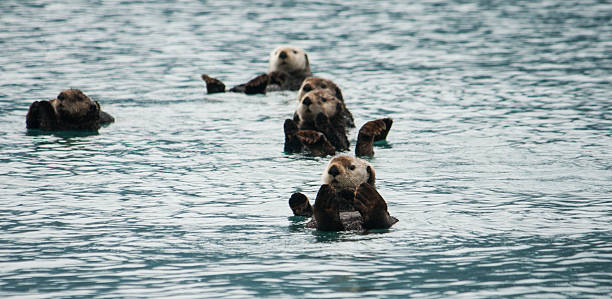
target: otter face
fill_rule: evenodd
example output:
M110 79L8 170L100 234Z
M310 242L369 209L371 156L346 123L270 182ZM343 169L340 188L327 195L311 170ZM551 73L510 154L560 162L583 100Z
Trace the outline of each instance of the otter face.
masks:
M86 117L89 115L95 115L99 113L100 107L98 103L92 100L80 90L76 89L68 89L61 92L56 99L50 101L57 115L61 116L62 118L73 119L81 119Z
M297 47L289 46L282 46L278 47L270 53L269 66L269 73L277 71L283 71L289 73L300 72L298 71L306 72L310 72L310 68L308 58L306 52L302 49Z
M339 99L343 101L342 93L336 84L330 80L318 77L309 77L304 80L298 92L297 98L299 102L305 94L313 90L326 90L330 93L334 95Z
M299 117L300 123L314 121L316 117L319 113L324 113L329 119L336 114L337 106L340 101L334 96L325 90L315 90L305 94L298 104L296 111L296 113Z
M373 186L375 183L375 173L371 164L364 160L354 157L342 155L333 158L329 163L322 176L322 183L331 185L335 189L338 191L342 189L355 190L361 183L365 182Z

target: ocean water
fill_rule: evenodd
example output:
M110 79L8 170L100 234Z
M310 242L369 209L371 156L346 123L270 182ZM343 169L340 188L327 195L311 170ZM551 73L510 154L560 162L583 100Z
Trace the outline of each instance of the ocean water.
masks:
M324 298L376 297L421 298L610 298L612 291L612 4L608 1L343 1L32 1L5 0L0 2L0 296L4 298L117 297L228 298L269 297ZM267 54L282 43L300 46L308 52L313 73L337 82L358 125L383 116L395 119L386 143L378 145L371 161L377 173L377 187L398 223L387 231L329 233L303 228L307 219L293 217L287 203L292 192L301 191L313 199L320 184L320 175L329 159L283 153L283 120L291 117L296 105L296 92L278 92L265 95L207 94L199 75L206 72L230 85L242 83L267 69ZM117 119L96 134L27 132L24 118L30 102L51 99L65 88L80 88ZM357 131L352 129L349 136L353 148Z

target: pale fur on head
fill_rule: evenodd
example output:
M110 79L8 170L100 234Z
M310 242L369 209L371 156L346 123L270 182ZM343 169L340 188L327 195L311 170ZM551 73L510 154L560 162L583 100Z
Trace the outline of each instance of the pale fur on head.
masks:
M328 90L332 94L333 94L343 102L342 94L339 88L333 81L319 77L307 77L302 83L298 92L297 99L298 101L307 93L313 90L321 89Z
M298 47L292 46L280 46L275 49L270 53L269 64L269 73L277 71L283 71L291 74L292 73L300 72L306 74L310 74L311 72L307 54L304 50Z
M322 175L322 183L331 185L335 189L338 191L343 189L355 190L361 183L365 182L373 186L375 185L375 173L371 164L364 160L351 156L341 155L335 157L330 161ZM332 175L336 171L336 176Z
M304 122L314 121L317 115L321 112L329 118L335 115L337 111L337 106L340 101L333 95L326 90L314 90L305 94L299 102L295 112L299 116L300 124Z

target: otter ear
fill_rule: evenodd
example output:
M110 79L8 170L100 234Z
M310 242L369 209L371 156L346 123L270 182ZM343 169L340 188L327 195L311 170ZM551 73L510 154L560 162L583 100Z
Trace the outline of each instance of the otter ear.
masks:
M367 183L373 186L375 186L375 172L372 168L371 166L367 166L367 168L366 169L369 175L369 177Z
M336 93L336 97L340 100L344 102L343 96L341 91L339 87L336 87L335 89Z

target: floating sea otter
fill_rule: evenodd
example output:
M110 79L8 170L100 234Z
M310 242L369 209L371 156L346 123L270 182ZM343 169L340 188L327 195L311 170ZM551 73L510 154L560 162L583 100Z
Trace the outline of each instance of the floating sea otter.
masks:
M267 91L286 90L298 90L304 80L312 75L307 54L303 49L292 46L281 46L270 52L269 67L268 72L260 75L243 84L233 87L228 91L250 94L266 93ZM204 74L200 76L206 82L207 94L225 92L225 84L219 80Z
M298 92L297 98L298 102L302 101L306 93L315 90L326 90L333 95L344 104L344 99L341 90L333 81L326 79L318 77L309 77L304 80ZM341 113L341 117L344 118L346 128L355 128L353 117L349 110L345 108Z
M330 161L322 177L323 184L319 189L313 208L304 194L298 192L293 194L288 202L295 216L313 216L312 220L306 224L306 227L327 231L383 229L389 228L399 220L388 213L386 202L375 189L375 172L370 163L358 158L347 156L337 156Z
M99 103L92 100L80 90L76 89L68 89L61 92L56 99L45 101L36 101L30 105L26 118L26 127L29 129L37 129L49 131L72 130L79 130L96 131L103 125L114 122L114 118L106 112L102 111Z
M285 143L283 151L293 153L306 151L315 156L333 155L338 151L346 151L349 147L349 142L346 134L348 128L355 127L353 118L350 111L346 108L341 90L332 80L316 77L310 77L304 80L298 92L298 105L292 119L287 119L284 124ZM368 122L360 129L356 149L356 156L370 156L374 155L373 142L385 139L391 127L393 120L388 118Z
M325 138L329 144L333 146L334 150L343 151L347 150L349 146L349 142L346 133L345 121L343 117L346 109L343 102L326 90L314 90L304 94L296 109L293 119L287 119L284 126L285 134L285 152L301 152L305 147L310 149L308 140L301 140L301 143L295 141L306 132L312 136L312 131L322 133L321 138ZM321 144L328 148L326 143L323 139ZM320 150L312 148L313 153Z

